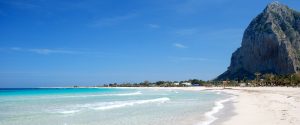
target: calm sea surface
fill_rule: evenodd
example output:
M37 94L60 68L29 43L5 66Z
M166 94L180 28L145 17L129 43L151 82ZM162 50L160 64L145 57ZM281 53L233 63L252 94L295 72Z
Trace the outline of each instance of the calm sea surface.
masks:
M194 91L172 90L138 89L97 88L42 88L38 89L0 89L0 125L196 125L212 119L207 116L213 109L218 110L216 102L228 98L228 95L209 91Z

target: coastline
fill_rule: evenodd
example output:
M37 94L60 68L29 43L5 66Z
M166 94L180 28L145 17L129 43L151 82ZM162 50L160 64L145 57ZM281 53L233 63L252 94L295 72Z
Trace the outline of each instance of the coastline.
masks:
M300 122L300 118L299 114L300 110L300 88L284 87L227 87L225 90L221 87L113 87L111 88L124 89L140 89L163 90L168 90L201 91L210 91L215 92L221 94L227 94L231 96L222 100L217 100L214 105L212 109L205 113L206 118L204 122L199 123L195 123L195 125L234 125L238 124L247 125L251 125L255 124L262 125L298 125ZM103 88L101 87L81 87L84 88ZM68 87L58 87L61 88L70 88Z
M199 123L196 125L212 125L217 122L220 118L220 117L224 116L221 114L224 113L225 109L229 110L230 109L229 106L231 104L230 102L236 98L234 97L236 96L232 95L229 97L221 100L217 100L215 103L214 107L209 111L205 113L206 120Z
M221 87L166 87L162 88L158 87L150 87L152 88L144 87L137 87L136 89L162 89L196 91L206 90L210 91L221 92L228 94L234 95L235 98L228 101L223 102L224 107L218 112L212 114L212 116L217 117L208 125L234 125L238 124L247 125L251 125L255 124L262 125L298 125L300 122L300 118L299 114L300 110L300 88L284 87L227 87L225 90ZM198 124L202 125L201 123Z
M237 114L233 112L235 111L234 110L235 108L233 104L234 101L232 100L223 104L224 106L224 107L220 112L215 115L218 119L217 119L212 123L209 125L220 125L224 122L230 120L230 118L234 116L235 115Z

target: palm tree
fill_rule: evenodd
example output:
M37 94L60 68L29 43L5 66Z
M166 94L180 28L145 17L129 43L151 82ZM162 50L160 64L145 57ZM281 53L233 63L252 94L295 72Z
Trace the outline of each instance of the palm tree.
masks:
M294 83L295 83L294 74L291 74L290 77L290 84L291 86L295 86Z
M256 85L257 87L260 77L261 73L257 72L255 73L256 79L255 87Z
M263 81L265 86L268 86L270 82L270 75L268 74L264 74L263 76L264 80L265 81Z
M296 85L294 86L299 86L300 84L300 73L296 73L294 76L295 80L294 84Z
M265 84L267 86L273 86L274 79L274 75L270 73L266 74L263 75Z
M276 77L272 74L270 74L270 78L271 86L274 86L274 77Z

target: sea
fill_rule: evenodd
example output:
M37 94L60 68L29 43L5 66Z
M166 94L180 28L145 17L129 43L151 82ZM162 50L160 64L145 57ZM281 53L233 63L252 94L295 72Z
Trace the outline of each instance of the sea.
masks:
M217 120L216 114L224 108L224 103L231 100L232 96L225 93L206 90L197 91L193 91L169 89L144 89L132 88L128 89L124 88L12 88L10 89L0 89L0 125L208 125Z

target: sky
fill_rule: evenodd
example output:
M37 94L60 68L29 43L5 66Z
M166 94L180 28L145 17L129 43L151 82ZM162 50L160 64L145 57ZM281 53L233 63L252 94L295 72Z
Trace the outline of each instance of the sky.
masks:
M70 0L0 0L0 87L47 87L79 85L83 86L98 85L116 82L120 83L164 80L178 80L197 79L210 80L215 78L226 70L230 63L231 54L241 45L243 33L252 19L256 17L266 6L271 0L196 0ZM281 0L280 2L296 10L300 10L300 1L294 0Z

